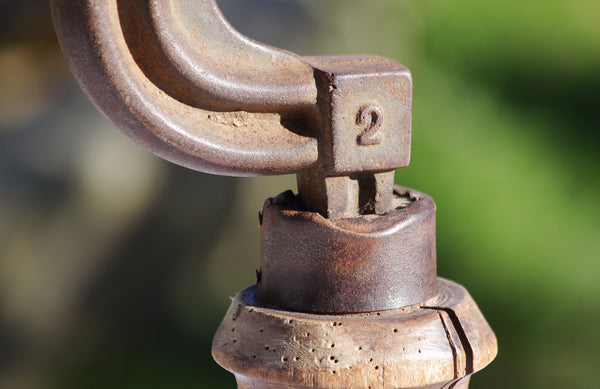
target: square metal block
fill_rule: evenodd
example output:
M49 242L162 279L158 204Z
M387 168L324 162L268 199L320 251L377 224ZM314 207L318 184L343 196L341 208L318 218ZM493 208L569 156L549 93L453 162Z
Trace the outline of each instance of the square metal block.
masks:
M323 130L320 141L320 159L322 168L326 174L346 174L362 171L385 171L407 166L410 160L411 125L412 111L412 79L410 71L402 65L392 60L373 56L349 57L314 57L310 59L315 71L318 89L318 103L321 114Z

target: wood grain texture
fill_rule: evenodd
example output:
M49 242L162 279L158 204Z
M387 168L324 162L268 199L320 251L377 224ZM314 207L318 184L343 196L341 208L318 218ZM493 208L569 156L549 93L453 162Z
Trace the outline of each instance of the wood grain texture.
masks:
M255 301L254 287L248 288L235 298L214 339L213 356L219 364L236 375L239 388L282 388L365 389L388 388L458 389L468 387L468 377L491 362L497 353L496 338L474 302L464 288L452 282L440 279L440 295L427 303L401 309L350 315L318 315L284 311L262 306Z

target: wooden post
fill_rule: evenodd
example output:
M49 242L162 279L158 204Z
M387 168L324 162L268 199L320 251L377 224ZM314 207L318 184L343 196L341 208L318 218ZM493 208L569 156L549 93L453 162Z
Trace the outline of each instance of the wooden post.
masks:
M463 287L440 278L440 296L426 303L399 309L348 315L319 315L285 311L260 306L255 299L255 286L248 288L235 298L214 339L213 356L220 365L235 374L239 389L314 388L327 389L367 389L394 388L451 389L468 388L470 375L484 367L493 360L498 351L495 336L472 299Z

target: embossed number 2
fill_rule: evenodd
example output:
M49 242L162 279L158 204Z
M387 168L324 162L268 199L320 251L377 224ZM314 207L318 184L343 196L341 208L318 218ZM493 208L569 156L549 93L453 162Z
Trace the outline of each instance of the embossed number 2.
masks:
M358 119L359 124L368 126L365 132L357 138L359 145L377 145L382 143L384 139L384 134L380 131L384 122L382 109L377 106L372 105L364 108L360 111Z

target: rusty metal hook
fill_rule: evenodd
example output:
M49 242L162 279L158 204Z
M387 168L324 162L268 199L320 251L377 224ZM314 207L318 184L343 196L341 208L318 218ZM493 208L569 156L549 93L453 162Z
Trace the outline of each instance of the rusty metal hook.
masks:
M253 41L234 30L223 16L214 0L189 1L181 0L51 0L52 9L58 36L68 63L82 87L98 108L135 141L163 158L190 168L214 174L245 176L299 173L299 191L308 208L333 218L353 216L366 212L381 214L390 211L394 169L408 165L410 154L412 82L409 70L392 60L371 56L303 57Z
M318 161L317 142L314 138L290 131L281 121L296 118L315 105L317 93L311 66L296 55L255 42L236 32L224 18L214 0L188 1L102 0L52 0L51 5L57 33L69 65L86 94L102 112L135 141L165 159L193 169L216 174L244 176L292 173L306 168Z

